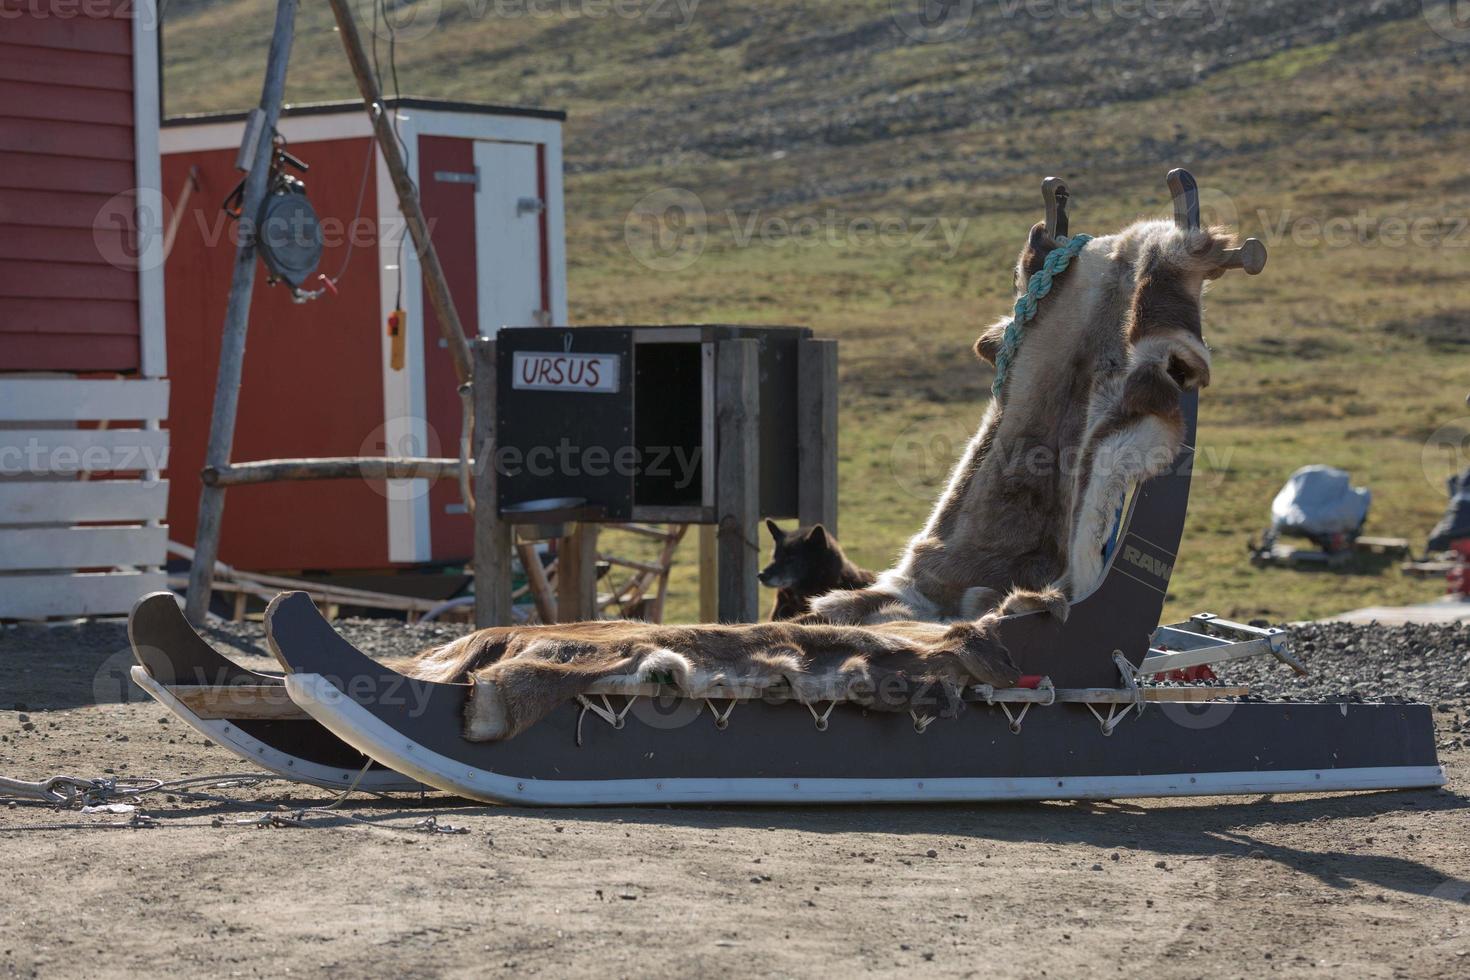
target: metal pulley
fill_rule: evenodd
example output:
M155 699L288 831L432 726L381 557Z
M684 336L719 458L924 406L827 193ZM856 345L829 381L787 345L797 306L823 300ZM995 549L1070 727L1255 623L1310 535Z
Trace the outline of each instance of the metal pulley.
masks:
M315 211L306 195L304 184L292 176L283 175L263 201L257 220L257 247L262 260L271 274L271 280L284 282L296 293L300 293L305 282L317 270L323 251L322 230Z
M285 140L276 133L271 157L268 191L255 218L254 227L246 231L254 234L257 251L270 274L269 283L283 282L290 288L294 301L303 302L321 295L324 290L308 291L301 287L315 273L322 256L324 245L320 222L307 196L305 182L285 170L288 166L305 174L310 166L285 150ZM238 220L242 215L245 182L243 178L225 201L223 208L228 215Z

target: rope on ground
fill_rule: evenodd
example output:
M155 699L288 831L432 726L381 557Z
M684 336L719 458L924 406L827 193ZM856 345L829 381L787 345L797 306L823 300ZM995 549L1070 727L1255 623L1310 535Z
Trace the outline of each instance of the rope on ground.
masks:
M325 817L398 833L467 834L470 828L439 824L435 815L420 819L408 827L386 824L336 810L356 789L373 764L369 760L337 798L322 806L289 810L277 804L264 804L205 791L212 789L248 788L270 781L289 781L270 773L244 773L188 777L169 781L152 778L112 776L94 779L60 775L35 782L0 776L0 801L42 803L59 810L74 810L84 813L131 813L127 821L87 823L50 823L0 827L0 833L15 831L147 829L162 827L201 826L223 827L227 821L217 815L206 822L195 820L163 820L140 810L142 800L149 795L163 793L187 802L210 802L263 812L257 817L231 820L229 824L259 827L335 827L335 822L311 822L310 817Z

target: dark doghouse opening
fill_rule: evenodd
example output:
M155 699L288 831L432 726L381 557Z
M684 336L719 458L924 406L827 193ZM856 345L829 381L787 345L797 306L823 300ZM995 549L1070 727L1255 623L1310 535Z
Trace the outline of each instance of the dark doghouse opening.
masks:
M703 423L702 413L703 397L702 344L696 343L649 343L637 345L635 359L634 442L640 452L641 464L634 481L634 500L641 506L698 506L702 504L703 468L706 462L702 445Z

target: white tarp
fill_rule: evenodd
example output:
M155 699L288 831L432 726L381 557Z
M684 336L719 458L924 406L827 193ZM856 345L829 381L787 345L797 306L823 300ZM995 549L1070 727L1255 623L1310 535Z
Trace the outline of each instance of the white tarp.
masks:
M1271 508L1273 531L1303 535L1314 539L1329 538L1337 534L1348 534L1358 531L1364 522L1370 506L1371 495L1367 488L1352 486L1348 473L1338 468L1322 465L1309 465L1297 470L1274 499Z

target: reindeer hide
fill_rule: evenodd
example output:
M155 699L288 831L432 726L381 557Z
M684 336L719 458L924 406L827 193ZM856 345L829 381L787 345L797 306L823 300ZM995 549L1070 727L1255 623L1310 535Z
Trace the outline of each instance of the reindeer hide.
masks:
M846 699L879 711L920 710L947 717L961 711L960 689L973 684L1013 685L1020 674L986 624L889 623L875 629L777 623L736 626L673 627L620 620L561 625L485 629L417 656L410 675L442 683L471 681L472 687L466 711L465 738L477 741L510 738L599 681L633 686L653 682L667 683L683 696L700 698L717 689L738 688L753 697L779 694L811 705Z
M1222 232L1181 230L1169 222L1145 222L1087 243L1039 305L1036 317L1026 327L999 398L991 402L923 529L910 541L898 564L867 589L829 594L815 600L809 621L869 625L896 618L944 622L1043 607L1065 617L1068 600L1081 598L1099 583L1104 570L1102 552L1122 496L1144 479L1164 470L1179 451L1184 427L1179 401L1183 392L1209 383L1210 358L1201 336L1201 294L1204 280L1216 272ZM1018 266L1017 281L1024 283L1054 246L1040 224L1033 229ZM976 341L976 354L993 363L1005 322L1001 320Z

